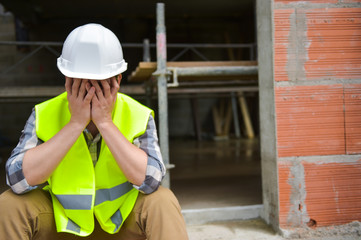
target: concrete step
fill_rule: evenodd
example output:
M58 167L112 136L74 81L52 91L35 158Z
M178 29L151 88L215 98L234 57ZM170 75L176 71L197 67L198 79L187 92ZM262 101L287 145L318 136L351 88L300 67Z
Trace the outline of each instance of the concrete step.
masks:
M259 218L264 205L252 205L248 206L235 206L225 207L213 208L191 209L187 209L181 210L187 224L189 225L198 224L206 224L211 222L220 221L228 221L245 220Z
M258 218L258 219L247 220L237 221L226 221L195 225L187 225L187 229L189 240L249 240L283 240L284 238L278 234L268 225L262 220Z

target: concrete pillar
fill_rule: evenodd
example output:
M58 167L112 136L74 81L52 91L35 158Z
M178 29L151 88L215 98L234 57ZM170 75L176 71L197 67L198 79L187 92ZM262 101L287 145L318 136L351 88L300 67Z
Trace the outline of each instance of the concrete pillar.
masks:
M273 58L274 60L273 43L273 1L269 0L258 0L256 5L257 21L257 33L258 55L259 75L258 73L259 84L260 134L262 176L263 199L264 211L262 216L267 223L272 225L276 230L279 224L278 219L279 208L278 191L278 175L277 160L276 137L275 108L274 83L273 73L274 69Z

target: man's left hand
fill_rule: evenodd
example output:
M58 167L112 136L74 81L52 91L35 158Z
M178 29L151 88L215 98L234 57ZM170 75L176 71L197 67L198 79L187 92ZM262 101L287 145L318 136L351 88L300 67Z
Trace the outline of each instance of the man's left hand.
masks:
M107 80L97 81L99 80L91 80L91 84L95 87L95 94L92 100L91 105L92 103L91 110L91 117L93 121L99 130L100 124L112 122L112 113L117 96L117 93L119 89L119 85L115 76Z

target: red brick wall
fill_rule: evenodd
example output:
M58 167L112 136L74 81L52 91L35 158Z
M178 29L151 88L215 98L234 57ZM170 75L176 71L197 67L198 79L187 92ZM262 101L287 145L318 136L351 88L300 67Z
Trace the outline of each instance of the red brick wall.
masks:
M344 224L361 219L361 178L359 177L361 170L361 159L347 162L342 162L342 156L338 162L323 163L319 161L306 160L282 161L279 162L279 193L280 209L279 218L281 227L296 227L305 226L314 227Z
M345 128L346 150L346 154L356 154L361 152L361 93L361 83L359 84L345 84L344 86L345 116Z
M361 221L361 29L361 0L314 0L308 1L274 0L274 67L278 162L279 170L279 198L280 210L279 217L281 227L312 226L324 226L342 224L357 220Z
M277 134L278 157L306 156L319 155L332 155L345 154L345 130L343 85L339 84L335 85L326 85L277 87L275 90L276 98Z
M305 206L307 206L307 212L310 218L317 221L318 226L322 226L344 224L354 220L361 220L361 203L360 199L361 191L361 177L359 177L361 170L361 159L360 161L349 163L331 163L327 164L307 163L308 162L303 163L305 171L305 183L307 191L307 195L305 201Z
M291 165L290 163L282 163L284 164L279 163L278 166L279 189L279 216L280 226L282 227L294 224L289 221L288 216L291 211L291 206L292 204L290 200L291 198L291 194L292 188L290 182L289 184L289 179L293 177L292 176L290 169Z

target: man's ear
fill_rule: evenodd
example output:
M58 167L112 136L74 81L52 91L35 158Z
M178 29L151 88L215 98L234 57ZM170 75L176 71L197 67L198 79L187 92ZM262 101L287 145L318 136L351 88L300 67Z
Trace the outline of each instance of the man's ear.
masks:
M122 78L122 74L119 74L116 78L118 85L120 85Z

